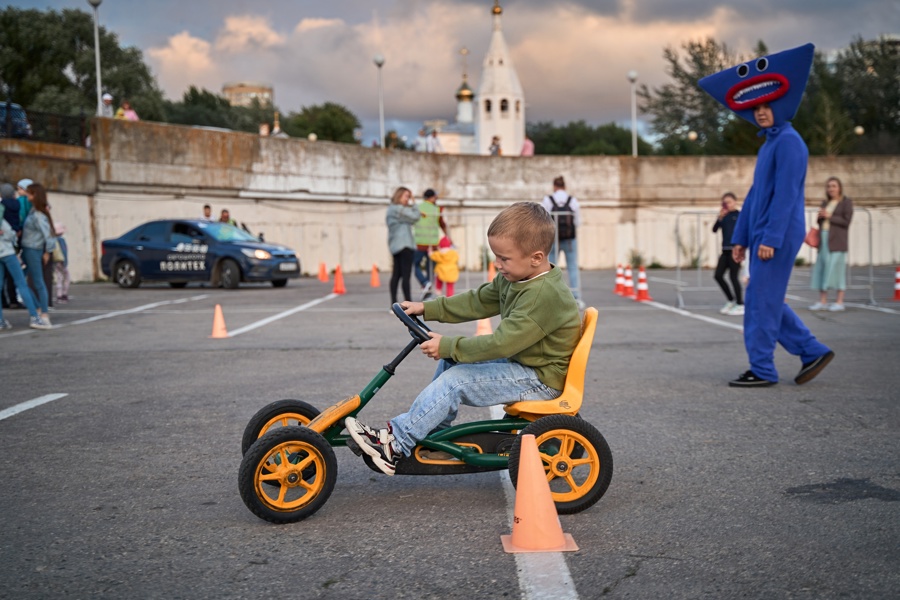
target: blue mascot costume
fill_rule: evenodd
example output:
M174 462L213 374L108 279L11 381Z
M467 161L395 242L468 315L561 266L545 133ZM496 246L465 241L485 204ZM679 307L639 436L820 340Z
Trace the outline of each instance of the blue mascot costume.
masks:
M805 237L804 194L808 155L808 147L790 123L800 104L814 57L814 45L807 45L759 58L701 79L698 84L715 99L744 119L758 126L766 139L759 151L752 184L740 213L732 239L734 257L737 262L750 257L750 278L745 297L744 337L751 368L728 385L735 387L765 387L778 383L778 374L774 364L774 348L778 342L790 353L800 357L803 366L794 381L799 385L810 381L833 359L834 353L816 339L784 300L794 262Z

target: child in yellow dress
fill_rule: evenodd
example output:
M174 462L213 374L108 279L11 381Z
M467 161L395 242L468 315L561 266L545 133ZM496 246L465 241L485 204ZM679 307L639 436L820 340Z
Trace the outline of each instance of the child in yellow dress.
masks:
M445 236L439 241L439 250L433 252L428 256L435 264L436 284L436 288L440 294L445 283L446 285L446 297L453 297L455 283L459 278L458 260L459 256L450 239Z

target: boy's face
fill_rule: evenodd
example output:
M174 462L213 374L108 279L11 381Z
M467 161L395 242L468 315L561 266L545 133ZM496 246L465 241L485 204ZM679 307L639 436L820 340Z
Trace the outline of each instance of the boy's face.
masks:
M512 239L501 237L489 237L488 242L495 256L494 264L496 269L507 281L514 282L529 279L545 271L549 270L550 266L546 254L540 250L526 255Z
M759 127L764 129L774 126L774 118L772 109L768 103L764 103L757 105L754 109L754 117Z

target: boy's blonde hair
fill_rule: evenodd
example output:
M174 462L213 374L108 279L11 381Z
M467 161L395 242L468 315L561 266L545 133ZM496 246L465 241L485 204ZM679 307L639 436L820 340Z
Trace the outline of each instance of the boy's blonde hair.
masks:
M501 211L490 225L487 233L488 237L500 237L512 240L519 249L526 255L538 251L548 254L554 242L556 230L554 221L551 216L542 205L532 202L518 202Z

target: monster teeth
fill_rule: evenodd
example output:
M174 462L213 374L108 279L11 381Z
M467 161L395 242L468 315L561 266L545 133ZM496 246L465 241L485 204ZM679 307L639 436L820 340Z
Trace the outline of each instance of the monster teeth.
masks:
M743 89L736 93L734 98L736 101L740 99L745 94L763 89L778 84L774 81L765 81L751 86Z

